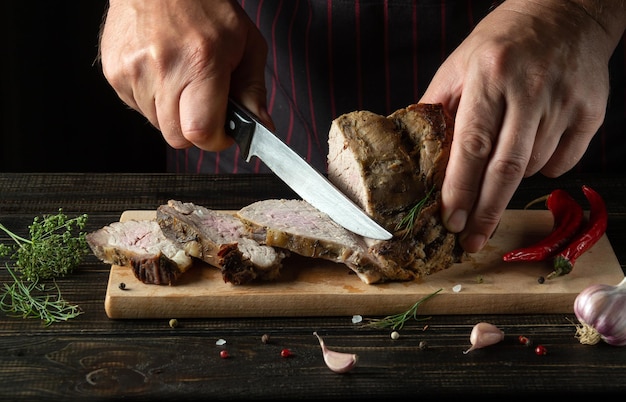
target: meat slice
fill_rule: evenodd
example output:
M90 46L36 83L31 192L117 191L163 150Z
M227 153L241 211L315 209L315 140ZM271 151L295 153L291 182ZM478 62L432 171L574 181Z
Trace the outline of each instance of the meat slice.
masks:
M191 203L185 203L171 199L166 205L161 205L157 210L157 222L165 236L181 244L189 255L198 258L211 265L220 268L224 281L237 285L248 283L255 280L271 280L278 276L282 267L282 260L288 255L285 251L275 249L269 246L260 244L247 233L246 227L236 216L228 212L211 210Z
M337 224L325 214L318 210L306 201L293 199L270 199L256 202L245 207L237 212L238 217L247 225L253 236L266 245L283 248L303 256L324 259L344 264L354 271L364 283L374 283L381 280L380 270L375 259L368 252L368 246L363 238Z
M394 234L394 238L387 241L368 240L369 250L377 259L381 268L383 280L411 280L449 267L464 256L458 244L456 235L447 231L443 225L440 216L441 195L440 191L448 161L453 131L453 122L440 104L415 104L399 110L387 117L364 111L358 111L345 114L332 121L329 135L328 174L330 180L374 219Z
M116 222L90 233L86 234L86 240L95 256L105 263L131 267L135 276L143 283L162 285L173 285L178 278L192 266L192 260L178 243L165 237L156 221L150 220L143 221L131 220L123 222Z

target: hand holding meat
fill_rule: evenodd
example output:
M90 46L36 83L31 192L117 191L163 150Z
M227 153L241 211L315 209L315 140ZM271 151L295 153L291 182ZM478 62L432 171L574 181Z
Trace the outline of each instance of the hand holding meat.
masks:
M271 120L265 109L265 83L263 74L267 50L266 42L254 24L237 4L231 1L167 0L149 1L111 0L101 35L101 58L104 74L119 96L127 105L144 115L163 135L166 141L174 148L184 148L194 145L209 151L219 151L232 145L232 139L224 133L225 112L229 93L271 126Z
M454 118L455 133L444 183L441 191L443 219L449 232L460 233L460 243L467 252L479 252L493 232L504 210L523 177L540 172L546 176L555 177L571 169L581 158L604 119L609 91L608 62L626 28L626 14L623 2L599 0L549 0L538 2L507 0L485 17L442 65L419 102L426 104L442 104ZM105 75L122 100L148 118L173 148L197 147L208 151L221 151L232 145L223 128L228 95L234 98L272 127L271 119L265 109L266 95L264 68L276 75L278 70L271 63L266 66L267 43L245 12L234 0L156 0L149 2L134 0L111 0L101 39L102 64ZM310 64L294 66L318 78L334 68L331 62L322 58ZM329 77L327 81L337 99L352 97L356 88L350 83ZM294 105L272 103L274 116L280 118L276 109L294 107L295 113L289 113L289 124L308 116L297 112L295 95L289 95ZM309 145L312 152L322 150L324 127L310 125L317 143ZM332 36L337 49L353 45L352 38ZM333 101L325 97L315 97L309 87L309 101L322 106ZM310 85L308 81L291 74L294 85ZM194 162L197 170L210 163L208 157ZM340 105L331 104L332 113L340 114Z
M460 242L467 252L476 252L485 245L522 178L539 172L550 177L556 177L573 168L585 152L590 141L603 121L609 92L608 61L624 31L626 24L626 11L615 2L572 2L556 1L534 2L508 0L485 17L440 68L420 102L441 102L455 115L455 134L442 192L444 221L450 231L461 232Z

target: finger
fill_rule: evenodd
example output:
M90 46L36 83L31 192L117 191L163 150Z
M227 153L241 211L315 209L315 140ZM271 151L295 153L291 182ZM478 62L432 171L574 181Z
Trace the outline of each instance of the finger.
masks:
M158 127L167 143L172 147L176 149L181 149L190 147L192 143L186 139L183 135L180 124L179 106L180 100L180 92L166 89L165 91L161 91L158 97L154 101L158 123ZM169 88L165 84L164 87Z
M477 252L483 247L499 223L501 216L524 176L533 147L540 119L540 111L530 107L522 106L517 102L509 102L507 106L496 146L486 167L480 188L480 192L460 238L461 245L467 252Z
M267 46L261 34L253 24L249 22L242 54L238 59L234 53L229 55L232 59L230 63L218 63L214 61L207 69L206 78L195 81L186 87L181 95L180 110L181 129L184 137L202 149L213 151L219 151L227 148L233 144L233 139L225 133L224 127L228 98L231 97L237 100L272 128L273 124L266 109L266 99L264 71L267 52ZM231 73L230 66L236 66Z
M441 103L446 111L454 117L459 104L459 94L461 94L461 81L455 72L462 70L450 68L450 63L453 63L452 57L441 66L431 81L425 92L419 101L421 103L431 103L429 104Z
M225 135L224 126L229 93L230 71L223 70L208 72L206 77L197 79L185 86L180 97L180 124L182 136L187 140L203 150L212 151L221 151L232 145L233 140Z
M103 73L110 84L122 102L130 108L140 113L155 127L159 130L159 126L154 103L154 94L147 89L152 85L146 85L151 78L150 69L145 67L146 63L142 62L142 53L138 52L126 57L119 56L115 57L108 52L106 52L107 57L103 57L102 62Z
M585 153L593 135L597 132L600 127L605 115L605 109L601 109L598 113L587 115L577 110L575 113L576 118L563 133L555 150L552 154L549 159L541 169L541 173L549 177L557 177L568 171L575 166Z
M548 111L544 113L544 117L539 124L524 176L529 177L540 171L552 157L559 144L563 133L566 129L567 125L567 121L561 118L560 114Z
M472 86L465 88L456 114L454 134L450 155L442 190L442 217L445 225L451 231L457 233L462 231L478 197L483 178L483 174L498 134L503 112L503 100L498 90L485 91L481 83L478 90Z
M177 81L170 76L163 77L156 74L154 69L144 68L145 63L138 61L129 64L125 70L128 83L126 87L130 89L131 106L149 120L152 125L160 131L168 144L177 149L189 147L191 144L182 137L180 128L178 112L178 101L180 92L177 88Z

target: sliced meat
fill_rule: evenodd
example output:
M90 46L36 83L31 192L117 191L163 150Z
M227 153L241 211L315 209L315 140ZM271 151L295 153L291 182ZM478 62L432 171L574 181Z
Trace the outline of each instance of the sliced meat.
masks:
M395 112L387 117L361 111L344 114L333 121L329 134L328 176L331 181L379 223L394 234L394 238L388 241L368 240L369 250L377 259L381 268L383 280L411 280L449 267L463 258L463 253L457 242L457 236L447 231L440 218L441 195L440 191L448 161L453 131L453 122L440 104L415 104Z
M233 213L212 210L190 203L185 203L171 199L167 205L161 205L157 210L157 221L165 236L180 243L189 254L221 269L223 280L236 285L248 283L255 280L270 280L275 278L279 275L283 260L288 254L282 250L278 250L266 245L262 245L248 235L246 227Z
M381 280L380 270L375 260L368 253L368 246L363 238L347 230L305 201L301 200L270 199L253 203L241 209L237 214L240 219L248 225L255 238L266 245L283 248L303 256L324 259L347 265L352 270L366 283L374 283Z
M357 111L340 116L332 122L329 137L328 178L379 223L395 235L390 241L380 241L361 237L343 228L303 200L265 200L246 206L236 213L210 210L198 205L172 200L157 209L156 225L161 230L147 229L140 235L120 233L119 246L96 247L93 252L110 262L125 265L129 262L140 268L135 271L143 280L158 283L172 283L187 265L178 262L181 257L195 257L221 269L224 281L237 285L260 279L271 280L279 275L283 259L291 252L313 258L320 258L344 264L350 268L366 283L416 279L447 268L461 260L464 254L458 244L456 235L447 231L440 219L441 189L452 140L453 122L440 105L414 104L385 117L366 111ZM92 238L92 244L112 244L111 235L107 233L103 239ZM142 244L137 252L131 251L129 244ZM168 239L176 248L158 238L159 234ZM145 244L142 237L156 237ZM133 232L128 227L122 232Z
M174 284L179 277L192 266L192 260L178 243L165 237L156 221L140 221L133 220L122 222L116 222L90 233L86 234L86 240L95 256L105 263L131 267L135 276L142 282L147 284L168 285Z

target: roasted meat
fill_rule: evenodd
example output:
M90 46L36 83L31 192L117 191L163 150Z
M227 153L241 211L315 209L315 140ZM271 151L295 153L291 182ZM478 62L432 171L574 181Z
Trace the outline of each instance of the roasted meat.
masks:
M181 244L188 254L221 269L223 280L236 285L250 282L257 279L262 280L271 280L278 276L283 260L288 254L282 250L260 244L247 233L245 225L231 213L212 210L190 203L185 203L171 199L167 205L160 206L157 210L157 222L166 237Z
M329 135L328 178L375 220L395 235L391 240L383 241L361 237L345 229L303 200L264 200L248 205L236 213L211 210L203 206L172 200L158 208L156 223L143 222L143 235L118 233L112 236L112 228L91 237L94 251L103 261L124 265L130 262L138 276L146 283L172 283L186 268L191 256L221 269L223 281L238 285L258 280L271 280L278 277L284 259L291 252L311 258L320 258L347 265L367 284L389 281L405 281L424 277L461 261L464 254L457 241L457 235L447 231L441 220L441 190L452 139L453 123L440 104L413 104L386 117L366 111L347 113L333 120ZM142 243L142 254L134 250L135 243ZM115 229L132 231L131 227L114 225ZM148 249L147 240L154 242ZM149 228L156 233L144 233ZM185 256L185 264L179 262Z
M105 263L131 267L135 276L144 283L163 285L173 285L179 277L192 266L192 260L183 249L179 243L164 236L156 221L132 221L116 222L90 233L86 234L86 239L95 256Z
M367 245L364 238L349 231L336 223L327 215L319 211L306 201L300 200L271 199L256 202L245 207L238 211L237 216L248 226L252 236L268 246L278 247L307 257L324 259L347 265L351 269L366 283L374 283L380 281L381 277L379 268L375 259L369 254Z
M377 258L381 271L382 280L410 280L444 269L461 260L463 253L457 242L457 236L447 231L440 218L441 188L449 156L453 130L453 122L440 104L413 104L386 117L363 111L357 111L342 115L333 121L329 134L328 176L331 181L374 219L394 234L394 238L387 241L369 240L369 251Z

